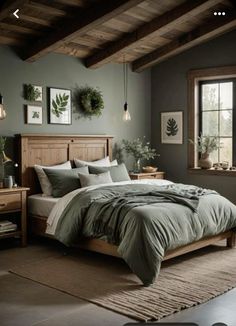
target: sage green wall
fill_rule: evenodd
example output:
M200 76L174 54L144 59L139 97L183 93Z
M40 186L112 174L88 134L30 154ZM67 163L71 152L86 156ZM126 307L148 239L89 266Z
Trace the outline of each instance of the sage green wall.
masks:
M152 120L151 124L152 136L152 143L158 150L161 155L158 159L158 164L161 170L166 171L169 179L174 181L198 185L215 189L236 203L236 177L231 177L192 175L187 172L187 144L188 140L187 129L187 72L192 69L205 68L229 65L236 65L236 30L206 43L195 47L164 62L157 65L153 68L151 73L152 95ZM184 110L184 145L178 145L161 144L160 139L160 112L165 111L175 111L178 110Z
M140 74L129 72L128 102L132 119L129 123L122 122L123 94L123 72L122 65L114 64L110 64L96 70L86 69L79 59L58 54L51 54L44 57L34 63L23 62L9 47L0 46L0 91L4 97L4 103L6 107L7 114L7 118L0 122L0 135L4 135L11 136L18 133L55 133L68 134L72 133L81 134L111 134L115 136L115 142L123 138L132 139L136 137L145 135L150 139L151 96L150 75L150 71L148 70ZM47 124L47 116L46 87L50 86L63 88L68 88L73 90L76 85L81 86L86 85L99 87L104 96L105 107L103 115L99 118L76 120L76 115L73 115L73 124L68 126L62 125L53 125ZM27 102L22 98L23 86L26 83L30 83L43 86L43 126L29 125L24 123L24 106Z

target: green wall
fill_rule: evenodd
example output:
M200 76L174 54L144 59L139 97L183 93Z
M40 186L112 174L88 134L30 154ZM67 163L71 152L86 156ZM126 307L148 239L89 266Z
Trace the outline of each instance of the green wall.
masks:
M158 164L161 170L166 171L169 179L174 181L198 185L215 189L236 203L236 177L232 177L193 175L189 174L187 170L187 147L188 143L187 126L187 72L192 69L205 68L230 65L236 65L236 30L206 43L195 47L166 61L155 66L152 70L151 76L152 92L152 117L151 121L152 139L152 143L158 150L161 155L158 159ZM160 112L167 111L175 111L178 110L184 110L184 145L179 145L161 144L160 139Z
M144 135L150 138L151 97L150 74L149 70L139 74L129 71L129 77L128 100L132 120L128 123L122 122L123 98L123 69L122 65L114 64L110 64L96 70L86 69L79 59L58 54L51 54L44 57L34 63L23 62L9 47L4 46L0 46L0 91L4 97L4 103L6 107L7 114L7 118L0 122L0 135L11 136L18 133L55 133L68 134L72 133L81 134L111 134L115 136L114 143L124 138L131 139ZM51 125L47 123L47 114L46 87L52 86L54 87L74 89L76 85L82 86L87 84L96 87L98 86L103 93L105 105L104 113L101 117L90 120L82 118L78 120L74 113L72 125ZM30 83L43 86L44 95L43 110L43 126L29 125L25 124L24 119L24 104L28 104L22 97L24 83Z

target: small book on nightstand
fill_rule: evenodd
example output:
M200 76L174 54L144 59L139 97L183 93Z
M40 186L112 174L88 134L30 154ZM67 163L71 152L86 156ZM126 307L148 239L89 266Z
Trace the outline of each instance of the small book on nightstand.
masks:
M0 221L0 233L3 233L12 231L16 231L17 227L17 224L12 223L11 221L5 220L4 221Z

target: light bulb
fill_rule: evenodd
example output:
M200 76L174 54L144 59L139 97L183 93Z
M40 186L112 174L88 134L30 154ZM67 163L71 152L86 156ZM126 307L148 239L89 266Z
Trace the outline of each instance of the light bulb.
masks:
M128 110L128 106L127 101L124 105L123 120L124 121L130 121L131 119L131 118L130 114Z
M4 108L2 104L0 104L0 120L1 120L5 119L6 115L6 110L5 112Z

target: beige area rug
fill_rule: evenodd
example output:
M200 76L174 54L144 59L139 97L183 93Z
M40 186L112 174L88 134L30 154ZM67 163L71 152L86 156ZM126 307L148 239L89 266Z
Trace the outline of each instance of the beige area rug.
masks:
M38 262L15 268L11 272L21 276L94 303L111 310L142 321L156 320L181 310L207 301L231 289L236 286L236 250L218 246L212 246L167 262L163 263L160 275L154 285L147 288L141 286L139 280L129 269L123 260L99 254L83 251L74 252L69 255L45 259Z

